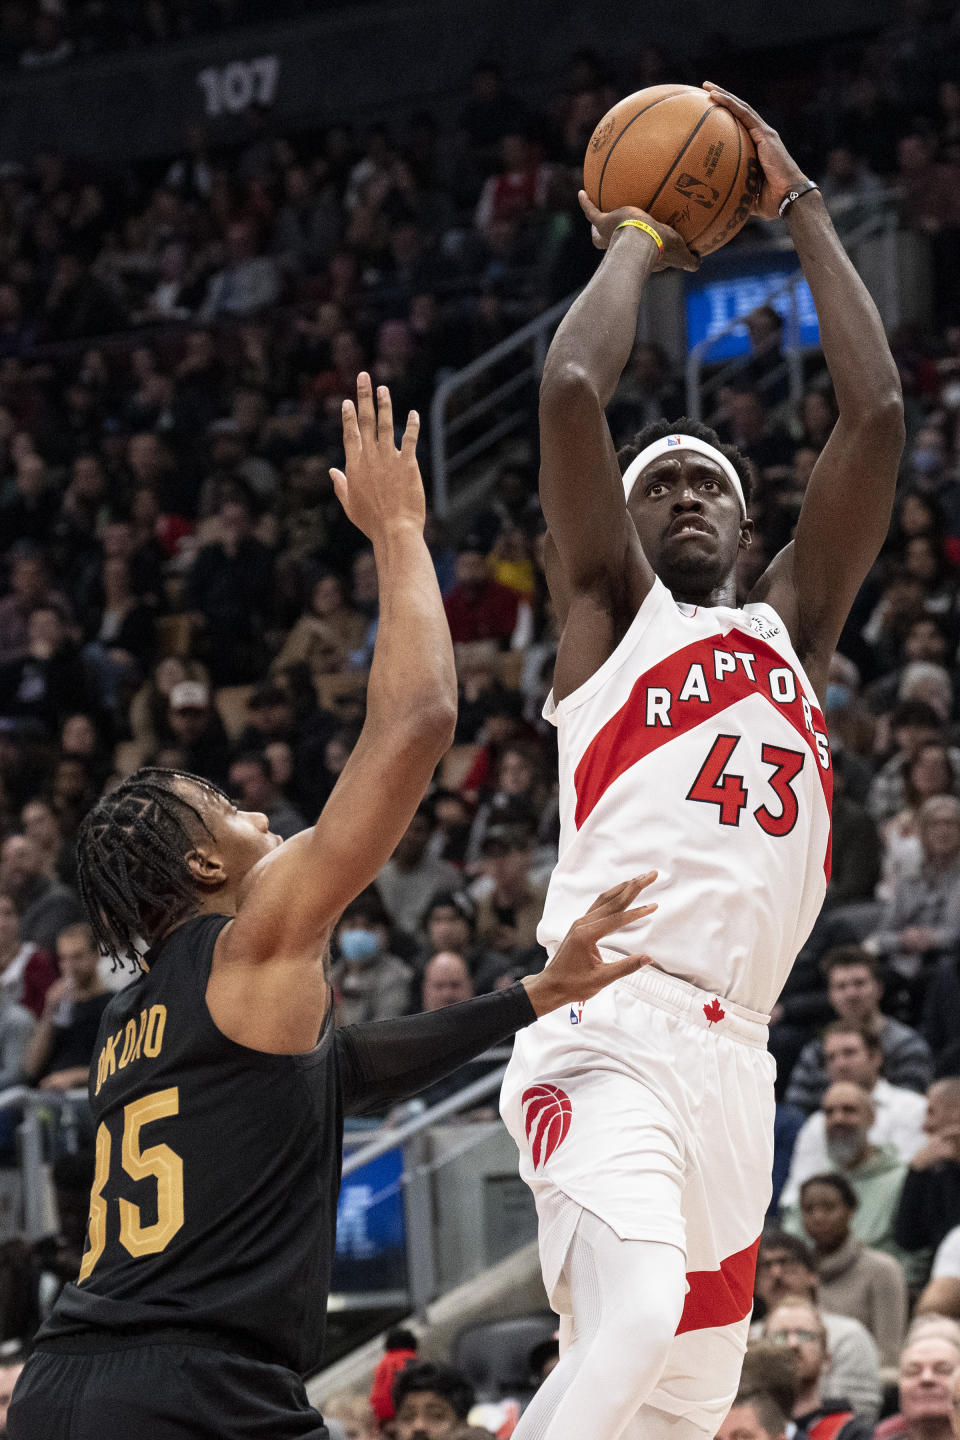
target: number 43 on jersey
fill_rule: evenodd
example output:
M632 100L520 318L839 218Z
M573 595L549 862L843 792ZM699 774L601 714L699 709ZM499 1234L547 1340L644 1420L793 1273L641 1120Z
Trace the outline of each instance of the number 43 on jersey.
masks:
M741 736L721 734L717 736L686 798L693 801L718 806L720 825L739 826L742 812L749 804L749 796L742 775L730 772L726 769L740 741ZM768 781L780 808L772 808L765 802L753 810L754 820L768 834L779 838L793 831L798 815L798 800L792 783L801 772L806 757L803 752L764 743L761 748L761 760L772 768Z

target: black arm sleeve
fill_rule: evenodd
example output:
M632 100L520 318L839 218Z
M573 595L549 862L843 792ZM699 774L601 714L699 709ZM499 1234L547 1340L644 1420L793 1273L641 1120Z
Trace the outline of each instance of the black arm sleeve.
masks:
M416 1094L537 1019L524 986L518 982L507 990L486 995L433 1012L343 1027L334 1033L345 1110L353 1114L371 1113Z

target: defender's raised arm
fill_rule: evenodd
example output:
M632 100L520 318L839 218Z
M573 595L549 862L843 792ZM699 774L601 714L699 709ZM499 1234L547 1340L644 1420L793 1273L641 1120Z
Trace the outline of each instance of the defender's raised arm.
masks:
M223 937L223 962L237 961L246 971L264 961L298 963L321 960L331 927L346 904L370 882L389 857L417 807L452 736L456 712L456 681L451 640L433 567L423 536L425 500L415 451L419 425L415 412L408 419L400 450L396 449L389 391L380 386L375 404L369 375L359 375L357 406L344 402L345 472L332 471L337 493L348 515L373 543L380 588L380 618L367 694L367 716L359 741L316 825L286 842L251 871L239 898L237 918ZM250 991L237 986L238 1004L249 1005ZM217 1021L236 1038L235 1029L222 1012ZM304 1031L315 1040L316 1026L304 1016Z

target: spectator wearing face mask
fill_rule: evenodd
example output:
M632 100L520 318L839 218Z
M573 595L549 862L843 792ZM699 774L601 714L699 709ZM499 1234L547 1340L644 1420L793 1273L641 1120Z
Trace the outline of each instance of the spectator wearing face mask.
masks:
M336 930L336 947L340 955L332 970L337 1022L347 1024L398 1017L406 1013L409 1007L412 970L389 950L389 918L376 892L368 889L346 907Z

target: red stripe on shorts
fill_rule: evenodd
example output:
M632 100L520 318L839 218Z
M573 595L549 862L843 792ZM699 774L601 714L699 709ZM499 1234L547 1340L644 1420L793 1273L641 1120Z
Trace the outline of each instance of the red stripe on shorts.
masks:
M755 1273L760 1236L749 1247L722 1260L719 1270L688 1272L686 1277L689 1288L676 1334L680 1335L689 1331L726 1326L740 1321L750 1313L752 1306Z

